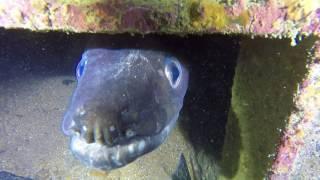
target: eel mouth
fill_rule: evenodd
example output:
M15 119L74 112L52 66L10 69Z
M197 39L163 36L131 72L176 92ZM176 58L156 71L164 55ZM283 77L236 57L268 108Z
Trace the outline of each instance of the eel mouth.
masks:
M150 136L145 136L137 137L133 139L129 139L126 143L110 147L100 143L95 142L93 143L87 143L85 139L77 132L72 134L71 139L70 148L72 152L81 162L85 164L91 168L106 170L110 170L122 167L138 158L139 157L153 150L163 143L175 125L178 115L170 122L170 123L157 134Z

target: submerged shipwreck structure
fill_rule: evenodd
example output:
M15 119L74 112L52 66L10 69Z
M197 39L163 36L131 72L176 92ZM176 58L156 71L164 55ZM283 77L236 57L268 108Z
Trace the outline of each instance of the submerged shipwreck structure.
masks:
M127 33L147 34L151 33L186 36L192 34L200 35L217 34L240 38L239 53L233 81L231 103L229 111L223 150L219 164L221 169L219 175L220 179L258 179L265 177L272 179L289 179L293 177L305 178L319 176L320 168L320 1L314 0L151 0L147 1L141 0L25 0L13 0L9 1L0 1L0 27L7 29L27 29L33 31L47 32L58 31L72 34L81 33L97 33L114 34Z

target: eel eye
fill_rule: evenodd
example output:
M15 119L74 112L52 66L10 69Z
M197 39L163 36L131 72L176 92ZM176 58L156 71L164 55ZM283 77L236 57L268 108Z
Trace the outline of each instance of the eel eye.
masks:
M169 81L170 85L174 88L175 88L180 84L182 71L181 64L177 60L167 59L165 63L165 74L167 78Z
M78 64L76 70L76 74L78 80L83 74L85 69L86 63L87 65L87 60L81 60Z

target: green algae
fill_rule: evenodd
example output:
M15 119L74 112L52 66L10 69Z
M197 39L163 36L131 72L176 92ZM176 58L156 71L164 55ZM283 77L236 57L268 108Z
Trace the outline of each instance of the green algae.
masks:
M224 28L229 22L229 18L225 12L223 3L219 4L219 1L215 1L203 0L199 1L191 0L152 0L148 1L142 0L132 0L134 1L124 0L117 1L111 0L58 0L59 3L66 5L72 5L76 8L86 10L83 12L89 11L86 15L86 22L89 24L93 24L101 21L104 17L99 14L99 12L93 12L91 8L96 4L116 4L115 8L120 10L115 14L109 14L111 18L107 20L113 22L111 29L121 29L121 25L119 23L123 18L124 12L120 11L127 8L124 7L135 7L148 8L152 13L145 19L152 19L157 26L157 31L169 33L182 32L189 33L196 32L200 32L201 29L212 29L210 28L220 29ZM134 28L131 30L125 29L130 32L140 32ZM199 9L194 9L196 5L200 5ZM200 13L198 10L205 11Z
M179 32L188 32L192 28L190 18L190 10L189 10L192 3L192 1L184 0L152 0L148 1L142 0L136 0L132 1L127 1L129 4L129 2L133 4L138 7L140 6L145 7L147 7L154 10L153 17L151 17L159 26L159 30L162 32L170 33Z
M298 85L302 80L307 72L306 66L308 58L308 53L315 39L309 38L294 47L290 46L290 40L281 40L257 38L252 40L248 39L244 39L242 43L232 89L232 98L231 107L228 120L227 129L223 154L223 158L220 163L221 167L221 174L220 179L254 179L256 180L265 178L271 167L274 156L276 152L276 147L280 141L281 131L285 128L287 120L291 112L295 109L293 100Z
M67 4L74 5L82 6L89 5L97 3L103 3L107 1L103 0L57 0L57 2L59 2L63 4Z

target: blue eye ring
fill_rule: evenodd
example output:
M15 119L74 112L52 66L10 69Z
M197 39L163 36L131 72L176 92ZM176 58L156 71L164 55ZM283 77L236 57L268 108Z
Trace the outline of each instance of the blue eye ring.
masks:
M83 74L84 74L85 68L87 64L87 59L82 59L78 64L76 69L76 73L77 79L80 79Z
M181 78L182 71L182 67L179 61L176 60L171 58L167 58L167 60L165 62L165 74L167 78L168 79L170 84L173 88L177 88L180 83L182 76Z

